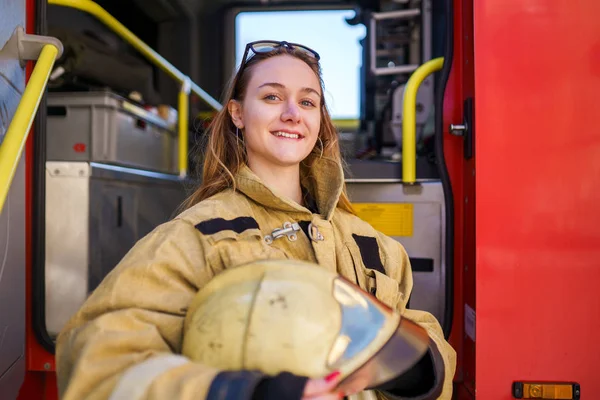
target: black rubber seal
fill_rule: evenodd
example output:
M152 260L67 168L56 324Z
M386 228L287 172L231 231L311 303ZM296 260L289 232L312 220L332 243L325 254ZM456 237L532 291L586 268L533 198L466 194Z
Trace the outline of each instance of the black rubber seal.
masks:
M31 297L32 311L32 325L36 338L43 348L54 355L55 350L55 344L47 330L45 311L45 202L45 181L46 147L47 102L46 91L43 95L34 122L33 138L34 154L32 179L33 183L32 194L32 256ZM47 0L37 0L35 14L35 30L37 35L47 35Z
M435 96L435 110L439 110L435 116L435 131L434 144L438 170L443 189L446 215L445 243L446 267L446 284L445 299L444 320L442 328L446 338L448 338L451 332L453 322L454 300L454 202L452 188L445 160L443 139L444 131L443 109L445 89L449 78L453 60L454 45L453 0L445 0L444 4L445 8L446 22L446 39L444 55L444 62L439 83L436 87Z

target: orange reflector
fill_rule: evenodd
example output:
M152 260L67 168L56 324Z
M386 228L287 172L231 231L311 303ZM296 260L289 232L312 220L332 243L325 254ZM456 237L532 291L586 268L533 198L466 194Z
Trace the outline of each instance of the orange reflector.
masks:
M526 382L513 382L513 396L518 399L545 399L568 400L580 400L580 385L576 383L572 383Z

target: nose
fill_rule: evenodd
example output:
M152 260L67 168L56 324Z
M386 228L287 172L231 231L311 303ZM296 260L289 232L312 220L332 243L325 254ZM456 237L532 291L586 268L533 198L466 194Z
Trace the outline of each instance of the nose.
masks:
M285 103L285 107L281 115L281 120L284 122L288 122L299 123L301 119L300 109L297 104L293 101L289 101Z

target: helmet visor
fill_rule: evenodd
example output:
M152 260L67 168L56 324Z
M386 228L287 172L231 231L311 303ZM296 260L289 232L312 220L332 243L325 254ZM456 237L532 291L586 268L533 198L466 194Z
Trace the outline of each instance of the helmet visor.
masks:
M340 386L344 391L351 392L368 387L376 387L401 375L407 371L419 361L427 351L429 346L429 337L425 329L410 320L401 317L400 313L341 277L334 281L334 296L340 305L342 316L340 332L330 352L328 363L331 369L346 369Z
M427 351L429 346L429 338L426 332L423 328L411 321L402 318L396 331L380 351L359 368L344 379L339 386L340 390L347 393L352 393L369 388L373 388L390 381L400 376L412 368L424 355Z

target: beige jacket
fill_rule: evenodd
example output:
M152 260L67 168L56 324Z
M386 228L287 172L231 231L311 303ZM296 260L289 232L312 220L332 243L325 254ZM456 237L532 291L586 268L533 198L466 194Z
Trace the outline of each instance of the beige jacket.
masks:
M67 400L98 399L147 399L194 400L206 398L214 378L220 371L190 361L180 355L183 323L189 303L203 285L221 271L258 259L296 259L314 262L337 272L372 293L383 302L402 311L405 317L424 326L435 344L432 348L438 377L443 380L441 399L450 399L456 360L455 352L445 340L439 322L430 313L405 309L413 284L407 253L398 242L376 231L368 224L357 217L336 207L343 185L343 173L340 166L331 160L321 159L313 168L315 178L312 189L320 214L316 214L290 200L280 197L263 184L248 168L243 168L236 177L237 191L226 190L198 204L157 228L138 242L92 294L59 335L56 350L58 384L61 398ZM249 395L260 378L258 374L239 374L236 388ZM294 236L278 236L275 230L288 223L297 229ZM395 398L378 393L378 398ZM374 394L363 393L363 399Z

